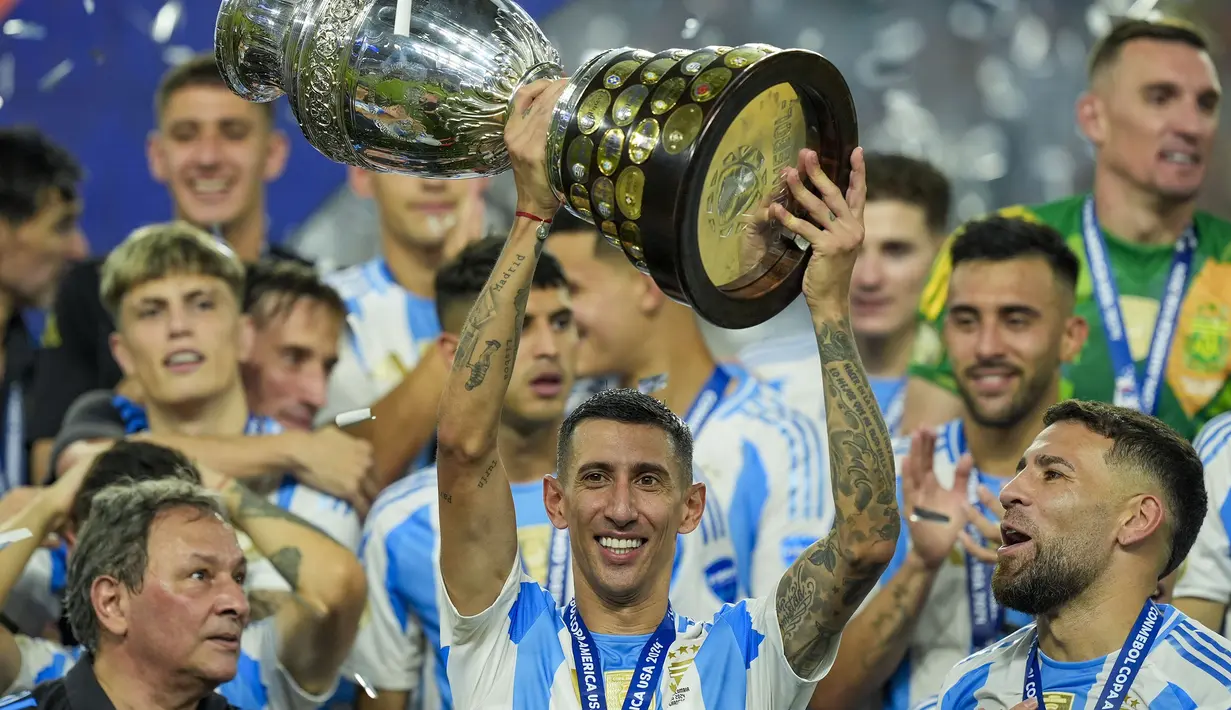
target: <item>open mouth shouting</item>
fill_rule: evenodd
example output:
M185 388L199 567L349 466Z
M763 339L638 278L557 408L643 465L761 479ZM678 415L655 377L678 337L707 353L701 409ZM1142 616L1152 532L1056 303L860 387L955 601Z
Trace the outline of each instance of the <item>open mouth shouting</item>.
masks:
M1001 524L1001 533L1002 545L997 551L1000 556L1009 555L1017 553L1026 548L1031 542L1032 538L1028 535L1010 526Z

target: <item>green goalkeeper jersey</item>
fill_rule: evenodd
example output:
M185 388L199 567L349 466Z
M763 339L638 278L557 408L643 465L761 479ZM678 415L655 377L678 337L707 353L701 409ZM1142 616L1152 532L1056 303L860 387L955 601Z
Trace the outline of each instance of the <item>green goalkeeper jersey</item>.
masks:
M1231 223L1199 211L1194 218L1197 243L1157 399L1155 415L1189 439L1212 417L1231 408ZM1089 336L1078 358L1063 367L1062 397L1114 402L1116 378L1101 310L1096 299L1083 238L1082 223L1085 194L1037 206L1015 206L999 210L998 215L1046 223L1062 233L1081 263L1076 296L1076 313L1089 321ZM1118 290L1126 337L1139 382L1144 379L1145 366L1175 252L1175 246L1130 244L1104 231L1105 255ZM909 373L954 391L956 386L940 335L952 266L946 244L934 267L921 301L921 316L930 327L917 339Z

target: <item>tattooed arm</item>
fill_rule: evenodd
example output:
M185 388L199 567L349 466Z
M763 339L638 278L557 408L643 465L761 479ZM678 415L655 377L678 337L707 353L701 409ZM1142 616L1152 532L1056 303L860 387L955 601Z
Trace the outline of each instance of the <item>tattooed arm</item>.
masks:
M792 198L809 214L806 221L776 204L772 214L787 229L807 239L812 249L804 279L804 294L810 308L821 358L836 523L829 535L810 546L786 572L777 587L777 613L786 658L798 677L814 678L832 657L839 634L893 557L900 526L891 440L859 357L849 322L849 293L851 273L863 238L862 212L866 196L861 149L855 149L847 199L822 172L815 152L801 151L801 170L787 170L786 179ZM822 195L818 197L800 182L803 171Z
M536 220L518 216L500 256L461 329L457 351L441 399L437 421L440 561L445 590L457 611L464 616L474 616L492 606L517 560L516 519L512 494L498 450L497 439L502 408L516 354L534 270L543 247ZM560 204L546 183L545 146L550 115L565 82L538 81L520 89L505 127L505 138L512 161L518 197L517 210L549 220Z
M833 318L813 313L823 370L836 524L830 534L807 549L785 574L778 587L778 613L786 656L799 676L810 677L827 657L842 630L892 558L900 526L896 499L892 450L889 435L855 348L854 339L845 316Z
M279 605L274 615L278 644L278 660L299 686L308 693L316 694L327 691L337 679L341 665L351 647L366 600L365 575L357 559L350 551L301 518L275 505L235 480L227 479L220 491L234 526L248 535L256 548L291 586L291 601Z
M884 581L875 598L847 624L833 670L818 684L810 706L813 710L854 707L878 694L902 661L937 574L957 544L966 520L967 486L973 467L971 457L963 457L955 467L953 484L947 488L940 484L934 470L936 434L926 429L912 435L910 450L899 462L901 494L909 536L899 548L900 561L891 577ZM943 514L950 521L911 520L910 512L917 506Z

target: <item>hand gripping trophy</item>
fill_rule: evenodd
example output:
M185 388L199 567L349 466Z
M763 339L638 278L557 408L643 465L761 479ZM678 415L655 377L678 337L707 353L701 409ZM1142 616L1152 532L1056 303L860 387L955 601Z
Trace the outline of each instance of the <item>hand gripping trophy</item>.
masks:
M847 83L832 63L814 52L752 44L650 52L626 47L600 52L572 75L555 108L547 141L548 171L553 188L570 212L591 223L669 296L690 306L703 318L722 328L744 328L763 322L785 308L800 292L808 245L768 217L768 205L778 200L793 210L780 171L795 164L801 148L815 149L826 173L844 193L849 181L851 151L858 143L856 113ZM558 53L523 9L509 0L223 0L217 20L215 46L219 66L231 90L250 101L266 102L285 94L307 140L328 159L366 169L437 178L460 178L496 174L510 166L501 131L515 91L533 80L564 76Z

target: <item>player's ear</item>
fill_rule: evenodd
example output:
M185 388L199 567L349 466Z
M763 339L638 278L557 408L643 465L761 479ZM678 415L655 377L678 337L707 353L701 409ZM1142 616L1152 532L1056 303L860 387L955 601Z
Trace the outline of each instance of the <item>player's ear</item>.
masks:
M454 334L442 331L438 336L435 344L437 349L444 361L450 365L452 364L459 344L459 338Z
M678 531L681 534L688 534L695 530L699 525L704 513L706 498L706 487L704 483L697 482L691 484L686 491L684 500L685 514Z
M567 529L568 525L565 515L565 505L563 484L556 475L550 474L545 476L543 480L544 488L544 503L549 519L554 527L561 530Z
M1165 518L1165 509L1159 498L1152 494L1147 493L1134 496L1127 504L1117 536L1117 542L1123 547L1130 547L1140 544L1153 535L1162 525Z

